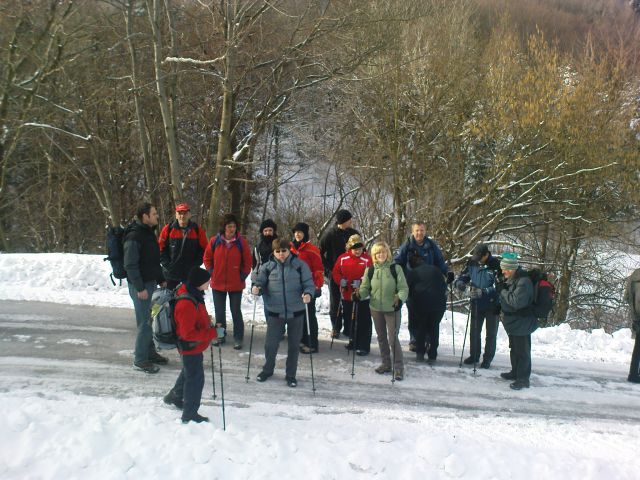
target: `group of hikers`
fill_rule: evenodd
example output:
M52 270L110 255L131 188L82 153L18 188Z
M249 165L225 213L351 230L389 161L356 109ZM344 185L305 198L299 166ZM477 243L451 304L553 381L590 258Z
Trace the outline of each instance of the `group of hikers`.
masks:
M315 303L325 282L329 288L332 343L343 335L349 342L345 345L355 356L369 355L373 326L376 332L381 360L374 372L391 375L394 381L404 380L403 350L398 338L401 321L401 306L406 303L410 338L409 350L415 353L417 362L436 363L439 343L439 326L446 308L448 285L468 294L470 302L470 354L463 362L468 365L480 363L480 368L489 369L495 353L500 315L509 339L511 370L500 374L514 390L528 388L531 371L531 335L539 325L532 307L534 287L530 277L519 264L518 254L505 252L498 261L485 243L480 243L473 249L466 265L457 278L447 264L437 243L427 236L425 222L413 222L410 236L394 256L387 242L377 241L367 253L361 234L352 227L352 214L346 210L336 212L336 223L321 236L318 247L311 243L308 224L299 221L291 229L291 238L279 235L276 223L269 218L261 223L258 242L253 250L239 231L237 218L230 213L222 216L218 233L208 239L203 228L192 221L189 205L182 202L175 207L175 220L164 226L157 239L154 230L158 223L158 212L152 204L144 203L138 207L135 221L126 229L124 237L124 262L137 322L134 367L147 373L156 373L169 360L158 353L154 345L150 324L151 297L157 285L177 290L174 316L183 366L175 385L164 398L164 402L182 409L182 423L208 421L198 413L204 382L203 352L214 340L219 346L226 342L226 308L228 296L233 327L233 349L243 350L244 324L241 309L241 296L249 277L252 295L262 296L267 327L265 342L265 362L256 379L261 383L273 376L279 343L287 336L286 385L295 388L299 353L318 353L318 326ZM204 301L204 292L211 287L215 317L208 315ZM630 373L629 381L637 381L640 349L636 340L635 373ZM484 351L481 336L483 323L486 327Z

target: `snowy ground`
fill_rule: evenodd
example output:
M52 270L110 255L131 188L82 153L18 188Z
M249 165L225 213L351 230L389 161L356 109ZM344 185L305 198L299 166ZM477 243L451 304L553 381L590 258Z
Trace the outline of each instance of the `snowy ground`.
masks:
M497 374L509 367L506 333L500 330L495 368L474 374L470 368L457 368L466 317L455 316L456 357L453 353L450 312L442 323L439 363L435 368L416 364L406 352L407 380L394 384L372 372L378 360L375 348L370 356L356 361L356 376L351 378L351 359L345 355L342 341L328 350L328 298L320 298L321 353L314 355L317 395L311 393L309 358L301 356L298 389L287 389L279 371L263 386L253 380L264 358L261 304L257 307L257 328L250 382L245 382L247 353L223 348L227 430L221 428L220 390L213 401L209 374L202 413L211 417L211 425L181 425L178 412L163 405L159 397L171 385L177 373L177 357L155 377L131 370L132 317L126 285L114 288L108 279L108 265L98 256L60 254L0 255L0 397L5 413L0 419L0 478L150 478L171 479L199 473L209 478L332 478L599 479L638 478L637 429L640 422L640 388L624 381L633 343L628 328L609 335L602 331L587 333L559 326L534 333L532 389L513 393ZM243 306L246 321L251 318L254 303L247 294ZM408 335L405 328L400 335L405 345Z

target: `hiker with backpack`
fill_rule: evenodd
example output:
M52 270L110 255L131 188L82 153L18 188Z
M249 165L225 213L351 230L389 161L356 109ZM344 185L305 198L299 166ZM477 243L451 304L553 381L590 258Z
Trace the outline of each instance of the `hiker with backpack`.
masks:
M530 387L531 362L531 335L538 327L538 322L533 310L534 296L534 288L531 279L526 271L519 266L518 257L516 253L507 252L502 254L500 265L506 280L497 282L496 287L498 292L503 315L503 325L509 337L511 371L501 373L501 377L506 380L512 380L510 388L517 390Z
M441 271L437 266L425 263L424 258L418 254L414 253L409 255L409 269L406 277L409 290L407 306L413 312L414 318L416 362L425 362L425 353L427 356L427 363L432 366L437 360L439 341L439 329L446 307L447 286Z
M188 273L187 280L176 290L176 299L172 309L178 338L177 347L182 359L183 366L173 388L169 392L163 399L166 404L173 405L182 410L182 424L192 421L196 423L209 422L208 418L199 414L198 410L200 406L205 379L203 360L203 353L209 346L211 341L224 335L224 330L220 328L220 335L212 324L205 305L204 293L209 287L210 276L207 271L199 267L192 267Z
M342 318L345 324L349 326L350 340L346 347L349 350L355 349L355 353L359 356L369 355L372 332L372 324L369 301L359 299L357 293L362 281L366 268L372 266L371 258L364 250L364 244L360 235L355 234L348 238L346 246L347 251L336 259L332 274L333 282L339 286L342 298ZM338 318L339 324L342 319Z
M336 222L335 226L325 232L319 242L319 246L330 295L330 307L329 311L332 327L332 339L339 339L341 330L345 336L350 337L350 327L349 320L342 315L341 302L341 289L340 285L334 282L332 272L338 258L345 253L345 247L348 240L352 235L360 233L352 227L353 220L352 215L348 210L342 209L336 212ZM343 326L343 318L346 320Z
M316 311L316 298L320 297L322 287L324 283L324 271L319 249L310 242L309 233L309 225L303 222L299 222L292 228L293 240L290 245L290 252L307 264L311 271L315 287L314 295L308 305L309 329L305 323L303 327L303 334L300 346L300 352L304 354L318 353L318 325Z
M211 284L216 322L226 329L226 304L228 295L233 325L234 350L241 350L244 334L244 324L241 309L241 302L242 292L245 287L245 280L250 273L252 265L251 252L248 244L244 237L238 232L238 223L236 217L232 214L225 214L221 220L219 233L211 238L204 252L204 264L206 269L211 275ZM225 343L224 337L219 343Z
M393 363L393 375L396 380L403 380L404 376L403 355L398 337L401 321L401 306L407 299L409 291L402 269L391 262L392 255L389 245L385 242L376 242L370 252L373 260L373 266L368 267L365 271L359 291L354 292L354 297L362 299L369 299L371 314L377 335L382 364L376 368L375 372L382 374L391 372Z
M411 268L409 264L409 258L411 254L419 256L423 258L425 264L429 265L433 265L439 268L442 274L446 279L448 284L452 283L454 279L454 274L445 263L441 250L437 243L426 235L426 227L424 222L420 221L415 221L412 225L412 234L400 247L393 260L397 264L403 268L406 278ZM419 320L415 311L409 306L410 301L407 306L409 316L408 323L408 327L410 335L410 340L409 351L416 352L415 333L416 325Z
M175 209L175 220L165 225L159 236L160 258L168 288L172 290L181 282L185 281L192 267L202 266L204 251L207 245L207 237L203 228L191 220L190 209L188 203L179 203Z
M137 208L135 221L126 228L123 239L124 265L127 277L129 293L134 306L137 328L137 332L134 350L134 368L150 374L158 373L159 369L158 365L166 365L169 359L157 353L153 342L151 324L151 302L153 293L157 285L166 286L160 263L160 252L158 242L154 230L158 224L158 214L155 206L148 203L143 203Z
M632 329L635 334L635 341L630 364L630 369L628 377L628 381L634 383L640 383L640 268L633 271L631 275L627 278L625 293L625 298L628 304L632 322Z
M315 291L315 287L311 271L306 263L290 252L290 241L284 237L272 241L273 258L261 267L252 290L252 295L262 295L268 308L267 327L265 342L265 363L256 380L262 383L272 376L274 372L278 348L286 327L288 346L285 374L286 383L290 387L297 387L296 375L299 353L299 344L302 337L303 325L305 318L305 305L310 303Z
M496 280L502 276L499 260L492 256L487 245L479 242L474 248L471 257L455 282L456 288L463 293L470 284L470 320L471 324L470 339L470 355L463 362L468 365L479 363L482 349L482 341L481 337L483 322L486 326L484 354L479 368L488 369L495 355L496 347L496 341L499 324L500 305L498 295L495 286Z

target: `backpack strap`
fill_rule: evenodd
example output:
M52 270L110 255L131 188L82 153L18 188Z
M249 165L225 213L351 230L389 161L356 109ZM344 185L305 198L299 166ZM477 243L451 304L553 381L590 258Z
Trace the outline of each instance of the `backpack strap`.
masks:
M196 308L197 308L198 304L197 300L194 297L187 293L183 294L182 294L175 298L176 305L179 300L188 299L193 303Z

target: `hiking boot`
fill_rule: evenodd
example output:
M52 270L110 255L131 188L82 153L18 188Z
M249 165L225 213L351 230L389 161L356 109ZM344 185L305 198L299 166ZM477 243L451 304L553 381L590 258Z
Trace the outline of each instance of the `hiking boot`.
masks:
M634 383L640 383L640 375L629 375L627 379L629 382Z
M242 342L235 342L234 346L233 347L234 350L240 350L244 347L243 346Z
M515 380L516 378L516 376L514 372L510 371L511 372L504 372L500 374L500 376L502 379L509 380Z
M168 394L163 397L163 400L165 404L169 405L173 405L179 409L183 410L183 399L175 393L173 389L171 390L170 390Z
M288 386L293 388L297 387L297 382L295 378L296 377L286 377L285 379Z
M529 381L517 380L516 381L510 384L510 388L514 390L520 390L524 388L529 388L530 384L529 385Z
M224 338L217 339L212 342L212 345L216 346L220 346L225 344L226 342L226 337L222 337Z
M300 347L300 353L307 354L317 353L319 351L315 348L312 348L305 345L304 345Z
M397 370L395 371L395 375L394 377L396 381L402 381L404 378L404 374L402 370Z
M331 338L338 339L340 336L340 332L336 330L332 330L331 337Z
M416 352L417 347L415 342L410 342L409 347L409 351L412 352Z
M159 371L159 367L149 361L145 362L134 362L134 368L149 374L154 374L158 372Z
M157 352L153 352L149 357L149 361L155 364L160 365L165 365L169 362L168 358L161 355Z
M209 418L196 413L191 417L190 418L182 417L182 423L185 424L189 423L191 421L198 423L209 422Z
M265 382L268 378L272 376L272 374L269 374L263 371L262 371L257 375L256 380L259 382Z
M379 374L385 374L391 372L391 366L381 365L376 368L375 367L375 372Z
M436 358L428 358L426 363L429 365L434 365L436 362Z
M486 360L483 360L481 364L480 363L480 368L485 369L489 369L491 364L491 362Z
M363 350L359 350L359 349L354 353L359 356L365 356L369 355L369 351Z
M464 359L463 363L467 365L473 364L478 362L474 358L470 356L465 359Z
M416 360L418 363L422 363L425 362L425 354L423 353L417 353L416 356Z

